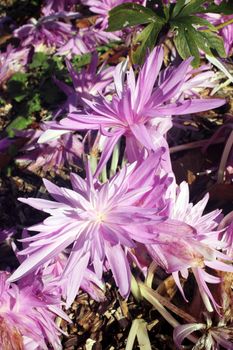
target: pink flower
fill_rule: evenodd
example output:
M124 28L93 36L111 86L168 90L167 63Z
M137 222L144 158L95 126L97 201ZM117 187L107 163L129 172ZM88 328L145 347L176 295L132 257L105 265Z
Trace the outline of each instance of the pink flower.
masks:
M42 9L42 12L44 16L48 16L55 13L62 13L64 14L68 12L69 14L74 8L75 4L79 2L79 0L45 0L45 3Z
M71 174L71 181L73 190L57 186L44 179L45 186L55 201L51 201L43 199L19 199L24 202L51 215L44 222L29 228L29 230L41 232L35 236L22 240L26 242L30 242L28 247L18 254L29 255L12 276L9 281L14 281L26 275L57 255L67 247L73 245L63 274L67 279L68 292L67 305L71 305L78 291L88 264L92 264L94 271L100 280L106 263L111 270L121 293L124 297L128 296L130 289L130 267L126 257L125 248L131 248L135 246L135 242L153 242L153 235L149 232L148 227L164 220L162 217L158 217L158 208L140 207L140 200L151 188L150 182L153 174L159 163L161 151L137 167L136 163L126 166L107 182L101 185L93 178L88 164L86 172L86 181L76 174Z
M220 283L220 278L211 275L205 271L205 266L215 270L233 272L233 267L223 261L229 261L232 259L218 250L227 246L219 240L219 231L216 230L218 224L216 219L221 212L218 210L202 215L208 200L208 194L201 201L194 205L189 202L189 193L188 184L184 182L173 193L174 186L168 187L167 196L171 201L167 213L170 220L176 220L189 225L190 229L179 229L177 222L173 229L171 225L171 232L164 232L162 227L157 235L157 244L148 245L148 249L151 255L159 265L163 267L168 273L172 273L174 279L182 294L185 298L179 279L179 271L183 278L187 278L189 273L187 269L191 268L197 282L204 303L208 311L213 311L211 304L216 308L220 307L215 301L206 283Z
M58 86L67 96L67 100L63 106L57 111L56 116L65 111L71 112L77 109L77 107L83 107L85 104L82 98L86 98L90 99L94 96L99 94L103 94L105 89L113 80L113 68L109 67L104 69L103 65L97 72L98 58L98 53L93 53L91 61L88 68L83 68L80 72L76 72L69 60L66 61L66 63L70 76L72 80L73 87L66 84L55 79L55 81Z
M30 283L28 284L24 282L19 285L9 283L6 278L9 278L9 274L5 272L0 272L0 342L4 349L13 349L17 350L22 349L29 350L33 349L38 350L45 349L43 350L49 349L48 342L52 345L54 349L62 349L59 337L61 332L55 323L56 311L58 312L58 315L67 319L66 314L57 305L57 300L51 295L47 295L42 283L38 280L34 280L30 279Z
M91 52L95 50L97 46L106 44L110 41L119 41L119 37L116 34L104 31L95 25L87 28L82 28L76 33L57 50L56 55L66 56L69 59L76 55L80 55Z
M225 103L225 100L215 99L191 99L178 101L174 101L174 97L182 91L183 84L186 84L186 77L191 60L191 58L183 62L167 76L165 80L160 84L158 79L160 70L163 63L163 51L161 47L156 47L148 57L139 73L137 82L132 68L128 71L126 84L124 84L127 63L124 62L116 67L115 74L115 85L116 95L113 96L111 101L101 96L93 101L84 100L90 109L87 113L81 114L77 112L70 113L68 117L64 119L60 122L63 128L71 130L100 130L101 134L107 137L98 167L97 173L110 157L113 149L120 138L124 135L126 139L126 156L131 163L136 160L143 149L149 151L154 151L159 147L166 147L166 141L156 128L156 121L161 124L161 118L164 117L164 124L171 115L176 115L194 113L218 107Z
M49 47L60 47L66 43L70 39L73 34L72 29L72 24L63 22L59 18L62 16L58 15L51 16L41 17L38 21L34 18L31 18L28 24L23 25L14 31L14 36L21 40L21 45L24 46L32 45L35 47L39 46L41 43Z
M81 141L79 136L69 132L61 132L55 131L55 134L50 137L49 141L42 143L38 143L38 139L42 137L44 133L48 130L52 133L52 131L49 127L49 123L46 124L41 124L41 130L29 130L18 132L18 136L22 136L30 139L21 150L22 155L17 158L18 162L26 161L26 163L29 163L28 169L31 171L36 171L43 168L44 171L48 171L52 170L56 172L60 170L65 166L74 165L79 165L81 157L83 153L83 145Z

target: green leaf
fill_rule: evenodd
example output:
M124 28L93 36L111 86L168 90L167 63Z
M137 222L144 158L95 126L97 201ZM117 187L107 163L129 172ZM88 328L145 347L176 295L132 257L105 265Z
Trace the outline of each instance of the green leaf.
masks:
M200 61L199 52L198 47L195 41L195 37L194 33L195 31L191 25L182 26L178 25L180 26L177 26L177 33L174 38L174 42L176 47L179 54L183 59L187 59L188 57L193 56L194 58L192 62L192 66L196 67L199 65Z
M89 53L86 54L73 56L75 57L72 59L72 63L75 68L80 68L90 63L91 61L91 54Z
M185 2L187 1L183 0L177 0L177 1L174 8L172 12L172 14L171 18L174 18L179 15L179 14L185 5Z
M21 116L17 116L7 127L6 130L8 134L9 137L13 137L15 134L15 130L22 130L26 128L27 126L31 124L31 120Z
M48 57L45 53L41 52L36 52L33 56L32 63L29 65L30 69L40 68L47 69L49 66L48 61Z
M171 21L171 29L175 32L174 41L175 45L180 56L185 59L193 55L194 59L191 64L195 67L199 66L200 60L200 49L209 55L217 54L222 57L226 57L223 40L216 33L212 32L217 30L213 25L207 21L195 16L188 16L186 17L177 17L175 20ZM198 27L207 27L210 29L207 31L203 31L198 29Z
M219 13L227 15L229 15L233 14L233 9L232 0L227 1L225 0L219 5L216 5L212 3L208 4L198 12L201 13L209 13L207 12L215 13Z
M27 104L28 110L28 114L30 115L35 112L39 112L41 109L41 102L40 95L39 93L35 93L30 101L29 100Z
M10 98L15 100L16 102L20 102L26 97L27 93L26 89L27 79L28 77L26 73L16 72L8 82L7 84L8 88L8 93Z
M210 23L209 21L199 17L195 16L189 16L187 20L193 24L191 25L198 25L196 26L206 27L210 29L212 31L216 32L218 31L215 26Z
M136 37L134 44L139 45L136 50L132 52L132 57L133 63L138 63L138 64L142 63L143 59L145 56L147 49L148 49L152 50L155 45L157 37L162 28L162 24L158 22L159 23L151 23L145 27L143 31Z
M108 19L109 24L107 30L108 31L114 31L123 29L132 26L141 24L145 24L157 21L164 22L164 19L158 16L157 16L155 12L143 6L133 3L126 3L113 8L109 13L109 21Z
M203 9L203 7L202 5L207 1L205 0L191 0L182 8L177 17L183 17L188 16L192 14L196 14L197 13Z
M226 51L225 53L224 43L222 37L210 32L207 32L199 31L196 36L196 40L200 49L204 51L206 53L210 55L212 55L216 53L213 51L216 51L220 57L226 57ZM197 39L198 37L198 41Z

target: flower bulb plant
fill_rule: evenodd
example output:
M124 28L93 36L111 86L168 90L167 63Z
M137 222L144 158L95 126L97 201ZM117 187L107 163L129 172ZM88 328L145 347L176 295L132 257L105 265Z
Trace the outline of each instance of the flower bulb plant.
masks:
M136 337L139 347L156 348L170 347L215 350L221 348L232 349L232 320L233 226L231 178L232 173L233 135L230 129L232 116L232 45L233 11L230 0L174 0L170 1L116 0L43 0L24 3L15 1L12 6L4 8L5 13L0 20L0 144L0 206L1 210L0 251L0 277L0 350L57 350L75 347L81 349L105 347L132 349ZM162 318L174 328L173 338L171 328L162 327Z

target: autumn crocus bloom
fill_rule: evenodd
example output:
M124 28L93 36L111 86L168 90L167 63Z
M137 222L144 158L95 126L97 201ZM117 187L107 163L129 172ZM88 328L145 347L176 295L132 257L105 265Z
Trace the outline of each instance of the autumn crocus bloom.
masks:
M66 56L69 59L76 55L80 55L91 52L95 51L96 47L109 43L111 41L120 41L119 37L115 33L107 32L99 28L95 25L87 28L80 28L78 32L77 32L63 45L57 50L56 55Z
M183 277L187 278L189 273L187 269L191 268L196 280L204 303L208 311L213 311L212 305L217 309L219 305L215 301L208 287L207 283L211 283L215 284L220 282L220 278L212 275L205 271L205 266L215 270L233 272L233 267L225 262L232 260L231 258L217 250L224 248L225 244L220 241L219 236L219 231L216 230L218 224L216 219L219 215L221 211L217 210L204 215L202 215L208 201L208 194L196 204L189 203L189 191L188 184L184 182L173 193L174 186L168 187L168 196L171 200L167 215L171 220L177 220L190 226L193 230L183 232L178 229L174 234L174 231L163 233L162 229L157 236L157 244L152 244L148 249L155 261L167 271L172 274L175 281L182 294L185 298L179 279L179 271Z
M105 89L113 80L113 68L108 66L105 70L103 66L97 71L98 61L98 53L93 53L91 61L88 67L83 69L79 72L76 71L69 60L66 60L66 64L72 81L73 87L70 86L56 79L55 78L55 82L58 86L67 96L67 100L63 106L56 112L56 116L59 115L62 111L66 111L71 112L77 109L77 107L83 107L85 104L82 98L86 98L90 99L94 96L99 94L103 94Z
M64 134L59 130L54 133L49 129L50 123L41 124L41 129L35 130L29 129L31 130L21 131L16 134L22 137L29 138L29 141L22 147L20 151L21 153L19 157L17 157L17 161L22 162L28 163L28 169L31 171L37 171L38 169L42 169L46 171L52 170L56 172L62 169L64 166L77 165L80 163L80 160L83 153L83 145L80 136L74 134L69 132ZM40 143L38 142L43 136L43 135L48 129L52 135L49 140L49 142Z
M59 308L55 305L50 304L54 297L50 295L49 302L47 296L43 295L43 285L38 281L31 279L29 284L22 283L21 285L11 284L7 281L9 274L5 272L0 272L0 337L1 349L28 350L46 350L51 348L47 345L50 343L52 348L57 350L62 349L59 337L61 332L55 323L55 316L54 311ZM67 318L66 314L60 309L57 315Z
M149 151L153 151L160 146L164 147L164 142L163 137L154 127L150 128L150 123L156 121L157 118L164 117L164 120L172 115L188 114L202 111L218 107L225 103L225 100L215 99L194 99L179 101L173 101L173 99L179 92L185 82L187 73L191 60L191 58L183 62L159 85L158 80L160 70L163 63L163 51L161 47L156 47L148 57L139 73L137 82L132 68L128 71L126 84L124 83L127 63L124 62L117 66L115 72L115 85L116 95L113 96L111 101L101 96L93 101L85 100L86 104L90 107L86 115L74 112L60 122L63 127L72 130L80 130L87 129L100 130L101 134L106 136L106 140L98 168L104 165L111 155L113 149L120 138L124 135L126 139L126 155L129 161L132 162L138 159L139 151L143 148Z
M31 18L28 23L18 28L14 32L14 36L21 40L21 45L25 47L25 46L32 45L36 47L42 44L51 47L59 47L65 44L71 37L73 33L72 30L72 24L63 22L60 19L60 15L53 15L51 16L42 17L38 20L34 19L36 18Z
M48 16L57 13L70 13L70 11L74 10L74 5L80 1L78 0L45 0L45 3L43 7L42 8L42 12L44 16Z
M55 201L51 201L43 199L19 199L35 208L51 215L42 223L29 228L29 230L40 231L40 233L23 241L30 242L28 247L18 254L29 255L9 279L14 281L34 270L61 252L67 247L73 245L63 274L67 277L69 289L67 300L67 306L71 305L76 295L88 264L92 264L95 272L100 279L102 275L104 263L107 263L112 272L121 294L125 297L130 293L130 268L126 257L125 248L133 248L136 242L153 242L153 235L148 231L148 227L162 221L162 217L157 216L158 208L140 207L140 200L152 187L139 181L135 187L130 186L134 172L145 178L151 178L151 174L158 166L160 158L157 153L155 157L151 157L147 163L143 162L137 167L136 163L126 166L107 182L101 185L92 176L89 165L87 165L86 180L75 174L70 175L73 190L57 186L44 179L46 188Z

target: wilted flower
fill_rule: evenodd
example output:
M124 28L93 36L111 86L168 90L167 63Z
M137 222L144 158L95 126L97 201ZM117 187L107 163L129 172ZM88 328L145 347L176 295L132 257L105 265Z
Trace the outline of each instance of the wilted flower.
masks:
M29 228L29 230L41 232L37 235L23 240L30 242L28 247L18 254L29 255L9 279L13 282L37 268L72 244L72 248L63 274L67 279L68 293L67 302L68 306L72 303L77 293L88 264L92 264L93 268L99 279L102 277L103 270L105 263L111 269L121 294L125 297L129 295L131 274L129 264L126 257L125 248L133 248L136 242L146 243L153 241L153 234L149 233L148 227L164 220L162 217L158 217L158 208L140 207L140 199L151 189L150 180L159 163L161 152L157 152L156 156L152 156L137 167L136 163L126 166L107 182L101 185L92 176L89 165L87 165L86 180L75 174L70 175L73 190L57 186L44 179L45 186L55 201L40 199L19 199L24 202L51 215L42 223Z
M4 83L15 73L20 71L24 71L28 60L29 49L24 48L22 49L16 49L14 48L10 45L8 45L6 50L7 51L0 54L0 86Z
M117 66L114 74L115 80L115 87L117 95L113 95L112 100L106 98L101 96L92 101L84 100L90 108L86 114L82 114L74 112L60 122L62 126L70 130L80 130L87 129L100 130L101 134L106 136L106 140L98 168L100 169L110 157L113 149L120 138L124 135L126 139L126 154L129 161L132 162L138 159L140 153L143 148L149 151L153 151L157 148L166 146L166 142L161 134L156 128L156 119L160 125L162 116L165 122L172 115L188 114L202 111L221 106L226 101L218 99L193 99L177 101L172 100L181 90L183 85L186 81L186 76L191 60L191 58L183 62L169 74L167 78L160 84L158 84L158 77L163 61L163 51L161 47L156 47L148 57L139 73L138 78L136 83L134 72L132 68L128 71L126 84L124 84L127 62L124 62Z
M194 332L198 331L202 331L203 335L199 338L197 342L192 348L192 350L218 350L220 346L227 350L233 350L233 344L232 342L233 338L233 334L232 327L228 327L220 324L216 327L212 326L212 320L207 316L207 324L201 323L196 323L186 324L178 326L174 329L173 336L174 341L178 349L183 349L182 343L184 339Z
M36 349L34 350L49 349L48 343L56 350L62 349L59 337L61 332L55 323L56 311L57 309L59 315L67 319L66 314L57 305L57 299L51 295L47 295L42 283L36 279L34 281L31 279L29 284L23 282L19 285L9 283L6 278L9 278L9 274L5 272L0 272L0 340L2 349L29 350Z

